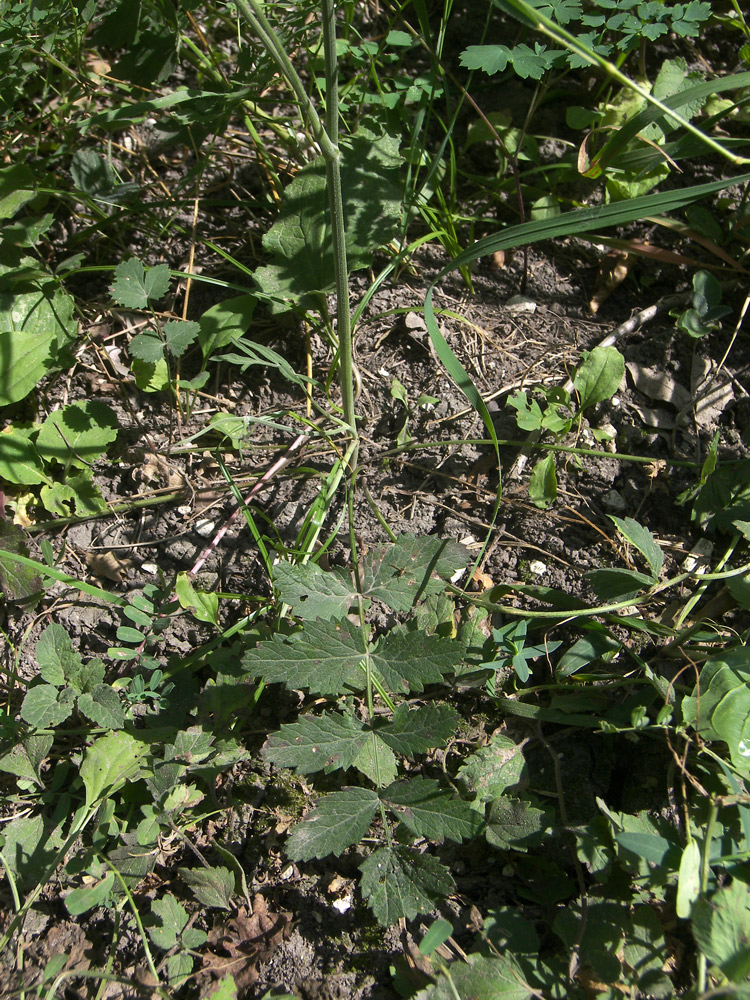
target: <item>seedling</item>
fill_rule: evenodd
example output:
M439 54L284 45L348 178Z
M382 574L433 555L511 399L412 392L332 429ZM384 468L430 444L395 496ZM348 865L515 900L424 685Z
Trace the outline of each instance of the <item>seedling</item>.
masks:
M722 292L719 282L709 271L697 271L693 277L692 307L680 313L674 314L677 318L677 327L693 339L703 338L720 327L721 320L732 311L729 307L721 304Z
M530 398L527 392L519 391L507 401L517 412L516 419L520 429L538 435L548 431L558 440L580 423L584 411L612 397L620 386L624 373L624 359L616 349L611 347L598 347L586 353L569 387L536 388L538 398ZM549 506L557 497L557 480L555 456L551 452L536 463L532 472L529 490L530 499L541 508ZM572 389L577 393L578 405L576 409L571 394Z

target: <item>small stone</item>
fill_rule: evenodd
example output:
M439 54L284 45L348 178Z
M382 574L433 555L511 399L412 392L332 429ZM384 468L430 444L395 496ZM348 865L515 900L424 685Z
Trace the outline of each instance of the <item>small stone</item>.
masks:
M616 490L611 488L602 498L602 506L610 513L620 514L625 512L627 508L627 504L625 498Z
M529 565L529 572L536 576L542 576L546 574L548 567L542 560L532 560Z
M532 299L522 295L515 295L510 298L506 304L507 311L514 314L529 313L534 314L537 309L537 303Z

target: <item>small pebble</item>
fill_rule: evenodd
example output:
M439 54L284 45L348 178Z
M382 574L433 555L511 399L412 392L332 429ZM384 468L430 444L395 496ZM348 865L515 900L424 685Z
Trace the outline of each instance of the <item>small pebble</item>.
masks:
M522 295L515 295L508 300L505 307L507 311L514 314L529 313L535 313L537 309L537 304L534 300Z
M617 514L624 513L627 507L627 504L623 496L616 490L612 489L607 492L602 498L602 505L608 512Z

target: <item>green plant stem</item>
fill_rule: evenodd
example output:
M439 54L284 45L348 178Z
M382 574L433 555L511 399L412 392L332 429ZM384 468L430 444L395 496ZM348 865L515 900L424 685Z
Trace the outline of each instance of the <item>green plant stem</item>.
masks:
M345 237L346 233L338 140L339 131L338 82L338 69L336 49L335 8L333 0L321 0L321 4L326 80L326 130L333 152L329 154L325 152L328 197L331 216L334 272L337 308L337 332L339 347L339 368L343 415L355 442L357 438L355 410L353 346L348 268ZM357 461L357 451L356 446L349 461L350 472L354 471Z
M333 0L320 0L326 71L326 126L322 123L316 109L286 51L282 41L266 17L258 0L237 0L236 6L268 49L283 76L299 101L300 111L325 159L329 205L331 218L335 288L337 307L337 331L339 343L339 376L344 420L355 443L357 439L355 411L354 376L350 300L345 235L345 225L338 139L338 73L336 52L335 7ZM349 469L352 473L356 466L357 447L351 454Z
M387 522L379 509L366 484L363 481L362 486L365 496L370 507L377 519L383 529L392 542L397 542L397 536L393 531Z
M707 890L710 867L710 856L713 831L718 815L718 803L712 797L710 805L710 811L707 823L701 862L700 881L700 893L704 896ZM697 974L697 988L699 995L705 991L707 980L707 963L706 956L701 952L698 957Z
M701 581L724 580L747 574L750 570L750 562L730 571L701 574L695 571L684 572L655 585L640 595L629 599L598 606L586 606L558 611L554 610L537 611L499 604L488 598L473 598L458 588L452 588L452 592L463 597L475 605L492 611L515 616L562 621L574 621L579 618L591 617L610 614L647 603L660 593L679 585L692 577L698 576ZM523 593L529 588L506 585L511 590L516 589Z
M30 534L34 534L44 531L54 530L121 513L129 513L142 508L184 500L186 494L184 490L177 490L151 497L108 505L106 509L92 514L84 515L73 515L66 517L47 520L27 526L24 530Z
M748 158L736 155L706 134L681 115L656 98L647 90L619 70L617 66L588 47L580 43L577 38L532 7L524 0L502 0L501 6L510 9L524 24L528 24L557 43L564 46L590 64L599 67L621 86L633 91L667 116L668 120L676 122L714 151L737 166L749 163Z
M524 440L498 438L498 445L502 447L527 448L542 451L548 451L624 461L641 464L651 464L656 461L653 456L641 456L624 453L606 451L575 446L569 446ZM494 443L488 438L471 438L467 439L450 439L427 442L411 441L382 452L379 458L389 458L410 451L465 445L490 446ZM689 468L700 468L702 462L665 458L660 460L671 466ZM717 463L722 466L733 463Z
M171 992L159 986L159 976L148 941L146 932L134 899L126 882L119 870L106 857L104 861L119 881L128 901L138 929L149 969L156 983L156 992L163 997L172 997Z
M694 607L700 601L709 585L711 580L707 580L700 584L687 602L674 622L674 628L679 629L687 618ZM717 565L716 571L720 571L727 563L741 540L741 536L737 533L733 537L726 551Z
M236 0L236 7L251 26L273 58L286 81L293 91L299 103L301 112L315 140L326 157L338 158L338 150L332 145L313 103L306 90L302 80L288 56L281 40L275 30L266 17L258 0Z

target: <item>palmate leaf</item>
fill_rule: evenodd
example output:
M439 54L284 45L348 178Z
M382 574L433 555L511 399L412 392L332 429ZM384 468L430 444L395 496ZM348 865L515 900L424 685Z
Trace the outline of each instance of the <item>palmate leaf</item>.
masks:
M50 876L47 870L52 862L56 860L56 855L63 842L59 828L53 829L40 814L16 817L12 823L7 824L4 830L4 842L0 855L2 861L14 874L24 889L33 887L43 875Z
M325 713L319 716L303 716L295 723L282 726L280 730L269 737L261 752L264 759L282 767L294 767L301 773L313 773L324 769L326 773L355 766L378 784L388 784L395 779L395 770L389 778L384 777L385 771L395 768L394 752L411 757L430 749L443 746L455 731L459 716L450 706L427 706L411 711L405 703L397 707L391 721L372 730L366 727L356 718L336 713ZM374 761L378 753L378 772L374 768Z
M280 682L292 690L306 688L317 694L340 694L353 685L357 690L363 686L359 676L359 663L368 655L363 647L362 631L346 619L338 622L315 621L306 623L305 628L288 637L276 633L270 642L265 642L246 652L242 659L242 667L253 677L263 677L267 683Z
M331 771L350 767L360 752L368 736L368 732L356 718L335 713L326 713L320 716L302 716L296 723L282 726L280 730L269 737L261 752L263 758L283 767L293 767L302 773L313 773L320 770Z
M356 595L356 589L353 582L351 571L338 568L326 571L316 563L296 564L281 560L273 569L273 582L281 600L289 605L295 615L311 620L316 618L329 619L345 617Z
M417 602L445 589L445 582L467 563L467 550L457 543L432 536L415 536L407 533L399 537L396 542L377 547L362 564L363 593L368 597L378 599L397 612L408 612Z
M539 842L545 830L551 825L547 814L526 801L505 795L493 801L487 823L486 837L489 843L502 850L514 850L523 851Z
M287 842L287 853L295 860L306 860L325 857L331 854L338 856L348 847L361 841L368 831L379 802L376 791L364 788L345 787L324 797L316 807L293 830Z
M409 847L400 845L378 849L359 867L362 874L361 886L363 895L381 925L390 926L403 917L408 920L433 909L437 903L453 891L454 883L448 870L435 858L427 854L422 854Z
M149 927L148 932L151 939L156 946L164 950L168 950L176 944L182 931L188 923L188 914L182 905L171 895L167 894L160 899L154 900L150 910L159 923Z
M127 308L136 309L146 309L149 300L155 301L163 297L169 289L170 273L168 265L161 264L146 271L142 262L137 258L131 258L118 264L115 270L115 279L110 288L112 296L117 303Z
M459 769L457 780L462 788L474 795L479 805L484 809L484 803L493 801L501 796L506 790L515 786L520 782L526 768L526 762L522 752L522 747L500 733L496 733L488 745L479 749L467 759L466 763Z
M421 632L409 631L404 627L396 626L383 638L372 658L374 665L391 691L405 694L411 691L421 692L427 684L440 682L443 676L464 660L465 649L462 643L456 640L426 635Z
M403 702L396 709L390 722L376 729L377 734L393 751L407 757L413 757L430 749L443 747L455 732L459 718L458 713L452 708L446 705L429 705L412 710Z
M392 750L372 732L368 738L354 762L355 767L379 788L390 785L396 780L398 773L398 763Z
M416 777L393 783L381 793L382 800L399 818L402 824L415 836L422 836L434 841L440 841L446 838L460 842L477 834L483 826L483 820L469 804L457 798L449 791L440 787L436 780Z
M147 363L156 363L164 357L165 345L156 330L149 330L144 333L134 336L128 345L128 352L131 357Z
M367 607L372 599L380 600L396 612L407 612L417 603L444 590L446 582L467 563L468 556L464 547L454 542L429 536L416 537L408 533L399 537L395 543L386 543L376 547L363 558L360 567L362 582L361 596ZM282 561L274 568L274 583L282 600L290 606L295 614L307 619L322 618L343 618L358 595L351 571L340 569L325 571L315 564L296 565Z
M423 690L426 684L437 682L461 660L465 651L460 642L414 632L399 627L392 629L375 649L365 648L361 630L347 619L336 622L318 621L306 623L304 628L288 637L276 634L271 641L262 643L245 653L242 659L243 668L253 677L263 677L267 683L279 682L294 690L307 688L311 693L331 695L364 690L367 659L389 689L403 693Z
M164 326L164 333L167 350L175 357L180 357L197 338L201 328L199 323L188 321L179 320L167 322Z

